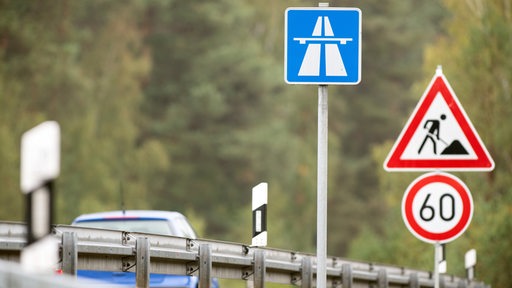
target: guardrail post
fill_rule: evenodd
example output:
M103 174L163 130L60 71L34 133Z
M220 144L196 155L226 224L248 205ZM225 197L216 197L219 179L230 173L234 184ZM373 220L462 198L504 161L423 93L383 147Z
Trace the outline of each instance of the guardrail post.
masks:
M199 251L199 288L210 288L211 286L211 272L212 268L211 253L211 247L207 244L200 244Z
M263 250L259 250L259 249L254 251L254 275L253 280L254 278L254 288L264 288L265 286L265 275L267 268L265 264L265 251Z
M149 271L150 269L150 248L149 239L146 237L137 237L136 240L136 288L149 288L150 279L149 281L150 275Z
M77 261L78 257L77 248L77 237L75 232L64 232L62 235L62 272L66 274L76 276L77 272Z
M377 286L380 288L388 288L388 286L387 271L384 269L380 269L378 272L377 282Z
M353 284L353 280L352 269L351 264L345 263L346 264L342 264L342 287L345 288L352 288Z
M409 287L412 288L420 288L419 282L419 278L417 273L412 273L411 275L410 273Z
M301 284L301 288L311 288L312 286L313 280L313 276L312 261L310 257L304 257L302 258L301 269L301 279L302 277Z
M254 283L254 288L264 288L265 286L265 277L266 271L265 258L265 252L266 251L258 249L254 251L254 262L253 267L254 271L254 275L253 279Z

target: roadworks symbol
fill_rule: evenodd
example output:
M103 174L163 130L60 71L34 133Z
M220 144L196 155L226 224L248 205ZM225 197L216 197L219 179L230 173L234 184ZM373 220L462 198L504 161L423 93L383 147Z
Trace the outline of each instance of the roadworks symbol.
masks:
M317 20L311 37L304 38L300 37L296 37L292 40L299 41L300 44L308 44L298 75L301 76L320 76L321 52L322 43L325 46L325 56L324 60L325 66L325 76L347 76L347 72L339 50L338 43L344 45L353 40L352 38L335 38L328 16L319 16Z
M433 153L434 155L438 155L438 151L437 146L441 143L445 145L445 148L441 151L441 155L469 155L468 151L464 147L459 140L455 139L449 144L444 140L440 137L440 133L441 121L445 121L446 117L445 113L440 115L440 120L436 119L427 119L424 124L422 128L426 130L426 134L418 151L418 154L421 154L425 147L428 142L432 145Z

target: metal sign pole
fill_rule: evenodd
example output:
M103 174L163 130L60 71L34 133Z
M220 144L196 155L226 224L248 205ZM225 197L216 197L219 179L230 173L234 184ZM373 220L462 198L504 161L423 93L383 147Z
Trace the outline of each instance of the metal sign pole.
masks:
M326 287L326 277L327 239L327 195L328 147L328 92L327 85L318 85L318 132L317 165L317 260L316 287ZM321 7L328 7L330 3L320 2L318 6Z
M317 287L326 287L326 269L327 247L327 183L328 143L328 94L327 85L319 85L318 90L318 132L317 187Z
M439 265L442 260L442 244L441 244L438 242L437 241L434 245L434 259L435 263L434 268L434 288L439 288L440 286L440 279L439 275L440 273L439 269Z

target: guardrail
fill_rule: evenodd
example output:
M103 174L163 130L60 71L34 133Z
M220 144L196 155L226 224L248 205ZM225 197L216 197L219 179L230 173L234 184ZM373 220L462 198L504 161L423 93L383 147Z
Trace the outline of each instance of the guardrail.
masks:
M199 239L191 239L168 236L88 228L63 225L55 225L52 230L53 237L60 240L60 260L59 267L67 274L75 275L78 269L124 272L129 271L136 272L137 287L149 287L149 273L190 275L198 276L200 287L210 287L212 277L253 281L255 288L264 287L266 282L286 284L308 288L313 287L316 267L315 256L310 254L267 248L254 248L243 244ZM327 263L327 287L355 288L360 287L435 287L431 272L392 266L346 260L338 257L329 257ZM0 222L0 259L10 261L18 262L20 253L25 244L25 225L21 223L7 222ZM451 288L476 287L489 287L482 283L447 275L441 275L440 287Z

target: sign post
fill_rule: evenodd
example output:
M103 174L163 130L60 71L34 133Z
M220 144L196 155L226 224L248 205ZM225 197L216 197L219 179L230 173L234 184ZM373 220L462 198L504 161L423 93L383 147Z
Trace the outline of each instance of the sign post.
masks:
M439 265L442 260L440 253L441 249L441 244L438 242L437 241L434 245L434 288L439 288L440 278L439 273L440 275L440 265Z
M327 212L328 174L327 176L328 168L328 93L326 85L319 85L318 90L318 136L317 159L317 287L326 287L326 269L327 247Z
M288 8L285 13L285 82L291 84L318 84L318 125L317 170L317 287L326 287L327 228L327 192L328 126L328 92L327 85L357 85L361 80L361 11L357 8L329 8L329 3L319 3L319 8Z

